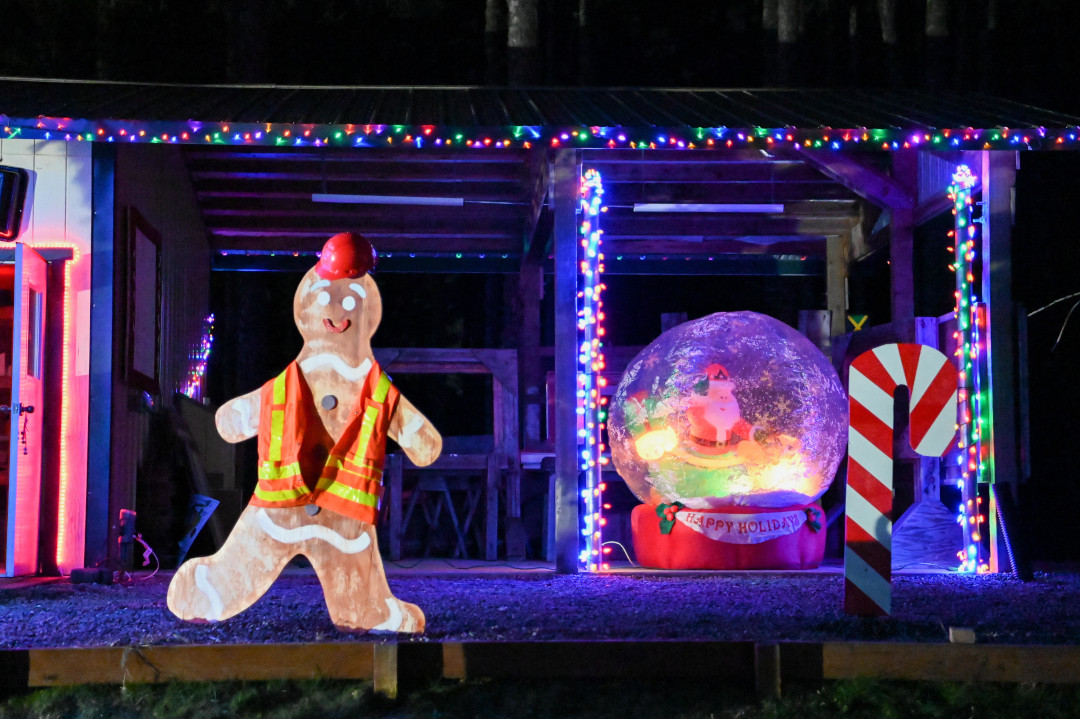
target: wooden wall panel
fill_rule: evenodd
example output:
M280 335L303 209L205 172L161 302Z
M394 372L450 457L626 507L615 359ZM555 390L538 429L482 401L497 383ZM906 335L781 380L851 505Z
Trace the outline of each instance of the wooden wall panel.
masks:
M129 208L134 208L161 237L159 252L160 270L160 308L158 338L158 401L170 405L187 378L190 352L200 343L204 319L208 313L210 260L207 236L185 166L178 147L157 146L122 146L117 148L116 191L116 208L121 221ZM141 389L132 385L124 375L125 353L121 350L114 361L112 490L110 504L111 529L115 532L120 508L139 509L136 505L136 477L146 456L149 419L143 408ZM129 308L126 294L128 263L121 260L114 292L121 309L115 332L126 332ZM127 244L127 222L119 221L116 230L117 253Z

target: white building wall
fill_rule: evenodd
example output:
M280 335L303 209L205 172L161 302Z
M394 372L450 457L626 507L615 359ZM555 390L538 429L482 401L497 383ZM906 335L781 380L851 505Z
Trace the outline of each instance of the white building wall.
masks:
M71 354L71 370L68 381L66 425L61 443L64 452L61 478L57 562L63 573L82 566L85 548L86 468L89 373L90 258L92 217L92 178L91 145L87 142L8 140L0 140L0 164L23 168L33 173L32 194L28 199L29 213L20 241L31 247L67 246L73 248L75 259L70 266L70 285L64 311L70 322L68 336L72 345L62 349Z

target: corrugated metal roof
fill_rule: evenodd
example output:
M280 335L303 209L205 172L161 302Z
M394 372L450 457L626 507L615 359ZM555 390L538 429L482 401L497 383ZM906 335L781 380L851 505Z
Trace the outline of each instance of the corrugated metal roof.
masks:
M732 146L754 141L841 144L864 142L886 148L908 142L932 142L967 148L1079 148L1080 118L997 98L903 90L880 91L813 89L665 89L587 88L205 86L0 78L0 138L17 135L37 137L58 132L91 140L130 139L139 135L177 142L238 141L280 145L284 136L296 140L300 134L288 128L305 129L307 138L340 145L359 144L353 136L356 126L390 127L400 134L428 133L478 142L484 135L511 144L567 141L584 146L670 146L677 142ZM334 137L344 127L347 138Z

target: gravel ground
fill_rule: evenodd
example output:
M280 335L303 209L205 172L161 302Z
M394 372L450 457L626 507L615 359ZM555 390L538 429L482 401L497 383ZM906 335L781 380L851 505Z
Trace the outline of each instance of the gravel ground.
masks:
M1033 582L1024 583L1011 575L972 576L949 574L906 575L893 578L893 616L880 619L852 618L841 612L843 577L835 573L666 575L662 574L556 575L545 573L510 575L396 576L389 581L397 597L420 604L427 616L427 633L415 641L540 641L565 639L800 640L947 641L948 626L974 627L979 642L1027 644L1080 644L1080 573L1037 573ZM187 624L173 617L165 603L169 574L107 586L57 581L17 587L0 585L0 647L77 647L145 644L182 644L371 641L361 636L340 633L331 625L315 575L300 571L284 574L261 600L242 614L216 625Z

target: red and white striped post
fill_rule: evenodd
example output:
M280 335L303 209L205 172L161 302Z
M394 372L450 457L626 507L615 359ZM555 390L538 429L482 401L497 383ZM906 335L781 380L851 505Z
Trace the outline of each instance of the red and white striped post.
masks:
M924 456L941 456L949 450L956 431L957 370L944 354L928 346L895 343L883 345L859 355L849 368L849 434L846 503L846 527L844 612L867 616L888 615L891 609L891 556L893 485L894 391L902 384L910 391L909 416L910 443L915 451Z

